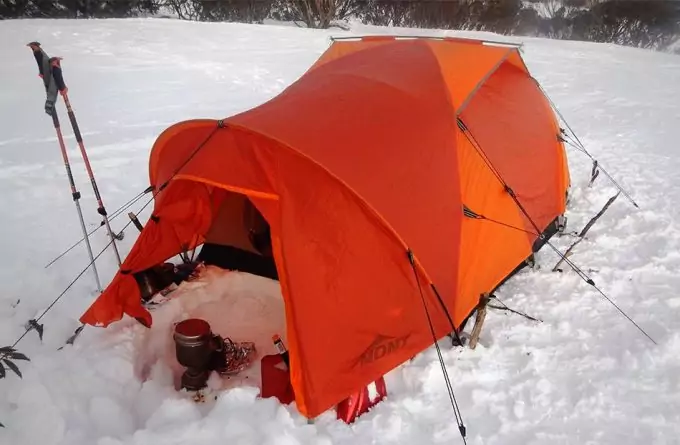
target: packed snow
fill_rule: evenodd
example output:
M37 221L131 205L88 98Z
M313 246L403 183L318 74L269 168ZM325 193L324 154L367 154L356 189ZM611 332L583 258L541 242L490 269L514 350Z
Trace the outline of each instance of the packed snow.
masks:
M511 313L490 310L478 348L442 348L471 444L674 444L680 442L680 223L680 162L676 152L680 135L680 56L609 45L449 32L522 42L526 62L586 147L641 206L637 210L621 195L575 249L571 258L659 344L655 346L573 271L550 272L559 257L547 247L538 255L538 269L524 271L497 294L506 305L542 320L532 321ZM79 246L47 269L45 265L81 236L51 121L43 111L44 91L27 42L38 39L49 55L61 55L66 82L105 205L111 213L148 186L148 153L156 137L166 127L182 119L225 117L265 102L299 77L329 45L329 35L348 35L344 30L316 31L286 26L194 23L154 19L0 21L0 203L2 218L0 284L0 345L12 344L24 331L26 322L40 315L89 262L84 247ZM209 316L222 335L245 335L237 340L268 341L262 332L244 332L228 307L268 320L284 329L278 285L246 274L210 272L175 292L193 297L175 299L155 312L158 322L150 332L129 318L106 329L86 328L74 345L58 350L78 326L78 318L98 293L89 271L45 314L43 340L33 330L17 345L32 361L19 363L23 379L10 372L0 384L0 443L17 445L288 444L369 444L461 443L435 351L430 349L387 375L388 398L350 426L327 413L310 425L294 408L258 396L256 385L233 385L208 404L193 403L174 388L178 370L171 360L170 325L184 316ZM591 162L585 155L571 148L569 158L573 184L567 231L579 231L617 190L603 174L589 188ZM95 202L62 103L58 103L63 129L89 230L100 225ZM352 26L351 34L395 33L441 35L445 32ZM105 251L96 263L105 284L117 270L113 252ZM108 242L103 228L92 237L95 254ZM122 254L128 251L137 235L131 226L120 246ZM575 239L566 235L553 241L563 252ZM128 219L124 214L112 222L119 231ZM146 197L130 209L137 212Z

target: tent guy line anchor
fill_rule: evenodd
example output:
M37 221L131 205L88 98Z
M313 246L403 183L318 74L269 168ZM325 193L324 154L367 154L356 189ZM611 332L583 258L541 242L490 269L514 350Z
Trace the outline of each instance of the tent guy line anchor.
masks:
M614 202L621 192L619 191L607 201L603 207L584 227L581 232L577 234L577 240L565 251L563 255L565 258L568 257L571 252L580 242L584 240L587 233L597 220L603 215L613 202ZM555 265L552 269L553 272L562 271L559 267L564 260L560 259Z
M491 294L489 297L490 300L495 299L502 306L497 306L487 302L487 307L499 310L507 311L523 317L529 320L541 323L543 322L543 320L533 317L521 311L517 310L511 308L507 305L495 294Z
M493 166L476 139L467 126L458 117L458 124L468 140L472 145L486 164L492 171L501 183L505 190L534 228L535 234L554 250L563 261L567 263L582 280L591 286L607 301L630 322L645 336L654 344L659 345L656 341L637 323L599 288L591 277L586 274L583 270L561 253L559 249L546 239L537 225L526 209L521 203L512 188L505 182L497 171Z
M593 161L593 170L591 174L591 184L597 176L599 171L603 172L619 192L623 194L636 208L640 208L636 201L631 196L609 173L601 164L598 160L593 157L585 148L582 144L579 147L580 142L576 143L572 137L567 134L564 129L560 129L561 133L560 136L560 140L566 143L572 147L583 153Z
M613 184L633 205L635 207L639 209L640 208L636 201L632 197L611 175L602 165L601 162L594 158L585 148L573 131L568 125L562 116L560 115L561 118L577 142L578 146L574 143L572 137L567 134L564 129L560 129L562 135L567 138L572 140L570 145L577 148L593 161L595 168L603 172L607 177ZM568 140L565 142L569 142Z
M631 202L634 207L639 209L639 206L629 193L611 176L598 160L595 159L587 150L556 105L539 82L538 80L532 77L532 78L538 87L547 99L555 112L565 125L571 134L571 136L567 134L565 130L561 128L558 137L561 141L569 143L564 137L573 139L570 145L578 149L593 161L597 166L610 180L619 191Z

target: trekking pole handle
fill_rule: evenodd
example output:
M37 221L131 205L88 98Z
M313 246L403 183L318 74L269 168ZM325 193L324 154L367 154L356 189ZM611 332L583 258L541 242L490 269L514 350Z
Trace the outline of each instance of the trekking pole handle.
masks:
M67 91L66 86L64 81L61 67L60 62L61 58L57 57L50 58L50 64L53 78L57 87L58 91L62 92Z
M43 53L40 47L40 43L35 41L27 44L27 45L32 51L38 67L40 77L43 78L45 73L43 71Z

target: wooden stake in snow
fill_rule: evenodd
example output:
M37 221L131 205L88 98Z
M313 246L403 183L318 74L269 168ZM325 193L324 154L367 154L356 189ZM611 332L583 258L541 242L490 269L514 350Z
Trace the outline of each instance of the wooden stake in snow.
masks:
M481 297L477 307L476 312L475 324L471 333L469 345L471 349L475 349L478 342L486 315L486 307L490 297L488 293L484 293Z

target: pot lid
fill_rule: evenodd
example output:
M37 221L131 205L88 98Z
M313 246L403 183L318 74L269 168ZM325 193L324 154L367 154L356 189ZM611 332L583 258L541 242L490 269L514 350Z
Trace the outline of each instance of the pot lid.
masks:
M175 334L183 337L189 339L193 338L197 339L209 335L211 331L210 325L204 320L200 319L188 319L178 323L175 327Z

